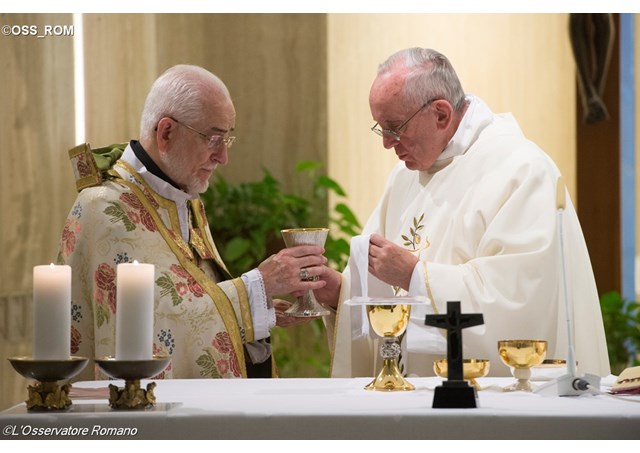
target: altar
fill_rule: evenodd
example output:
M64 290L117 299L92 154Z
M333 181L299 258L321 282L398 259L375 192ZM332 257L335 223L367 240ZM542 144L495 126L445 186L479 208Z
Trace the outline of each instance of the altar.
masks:
M417 390L404 392L364 391L371 378L337 379L270 379L164 380L156 381L157 407L145 410L114 410L109 407L107 386L111 382L122 386L122 381L91 381L74 383L72 392L73 404L67 412L27 412L24 402L0 413L1 439L198 439L640 439L640 395L619 397L601 394L572 397L554 397L527 392L501 392L501 388L513 382L513 378L479 378L478 407L471 409L432 409L434 390L443 380L436 377L410 379ZM607 391L615 379L611 376L603 380L601 391Z

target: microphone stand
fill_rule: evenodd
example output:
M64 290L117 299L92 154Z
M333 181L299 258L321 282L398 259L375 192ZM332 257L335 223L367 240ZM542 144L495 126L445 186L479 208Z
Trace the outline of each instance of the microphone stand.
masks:
M556 200L557 210L557 221L559 237L563 284L568 340L568 350L566 363L567 373L540 386L535 389L533 393L539 393L544 396L576 396L586 393L593 393L592 389L600 390L600 377L595 375L587 374L578 377L573 340L573 308L570 300L568 296L568 286L565 261L563 219L563 213L566 206L565 197L565 188L561 177L558 177L557 186L557 196Z

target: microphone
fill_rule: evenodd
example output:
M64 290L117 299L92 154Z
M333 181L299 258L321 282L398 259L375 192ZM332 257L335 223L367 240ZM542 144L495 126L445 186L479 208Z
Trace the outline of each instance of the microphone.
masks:
M586 374L582 376L577 375L573 334L573 309L571 301L568 296L568 283L566 271L564 243L563 215L566 205L565 187L561 176L557 179L556 190L557 188L556 198L557 220L560 254L562 271L563 293L567 326L568 344L567 358L566 363L567 373L557 378L534 389L534 393L539 393L545 396L576 396L586 393L593 393L592 389L600 389L600 377L594 375Z

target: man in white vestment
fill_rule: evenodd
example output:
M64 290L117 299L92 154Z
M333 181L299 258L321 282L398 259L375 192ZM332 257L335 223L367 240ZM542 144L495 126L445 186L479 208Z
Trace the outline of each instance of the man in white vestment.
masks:
M72 265L72 354L92 358L113 356L115 351L116 275L117 264L137 261L155 265L155 300L153 354L171 356L170 364L160 377L175 378L213 378L270 377L276 373L268 340L270 331L276 324L276 309L286 309L286 302L272 300L273 296L323 287L325 283L316 279L326 261L321 246L302 246L283 249L240 277L232 278L222 261L214 243L199 194L207 190L210 177L218 165L225 165L228 160L228 148L233 144L236 113L228 90L219 78L199 66L178 65L169 69L155 81L147 97L142 115L139 140L94 151L84 144L70 151L79 193L64 226L58 262ZM102 377L91 363L79 378L88 379Z
M405 372L409 375L433 376L433 360L446 357L445 331L424 325L426 313L445 313L447 301L461 301L462 313L483 313L484 325L463 330L463 357L491 360L490 375L509 375L509 368L500 361L496 341L508 339L540 339L548 341L547 358L565 359L569 352L558 219L562 218L568 294L572 309L576 356L579 372L606 376L610 372L603 324L595 282L580 224L554 162L535 144L527 139L511 114L494 114L480 98L465 93L447 57L431 49L413 48L397 52L381 65L370 91L370 106L375 125L371 130L381 136L384 148L393 148L400 161L390 174L383 196L363 229L362 238L368 238L368 297L403 295L428 297L429 304L412 307L411 318L403 343ZM326 319L332 354L331 377L376 376L376 349L366 325L367 318L344 302L361 294L361 282L353 276L353 260L342 275L326 267L322 275L328 286L314 292L320 302L337 310ZM558 216L557 185L566 198L566 209Z

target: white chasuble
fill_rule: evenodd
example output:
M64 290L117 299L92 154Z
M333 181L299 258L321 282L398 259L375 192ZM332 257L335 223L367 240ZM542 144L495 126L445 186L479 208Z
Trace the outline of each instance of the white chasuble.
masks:
M80 192L64 226L58 261L73 266L72 310L72 354L93 358L115 355L116 268L119 263L138 261L155 265L155 296L153 352L157 355L171 355L170 365L158 378L196 378L211 377L234 378L247 377L243 344L254 341L251 312L246 288L241 278L230 279L211 237L203 206L199 198L189 200L189 244L183 239L175 203L154 191L126 161L118 160L101 185L85 188ZM97 379L104 378L91 362L78 379Z
M392 171L384 193L363 231L363 235L377 233L409 250L420 259L413 273L408 295L429 297L431 304L419 309L414 306L406 336L408 354L405 364L408 375L433 376L433 359L446 357L445 331L423 325L427 312L446 313L446 301L461 301L462 313L483 313L485 324L462 331L464 358L487 359L491 361L490 376L510 375L509 368L500 361L496 341L507 339L540 339L548 341L547 358L567 359L568 343L556 204L556 187L560 174L552 159L525 137L511 114L494 115L479 98L469 97L470 105L454 137L431 169L425 172L408 170L401 161ZM567 206L562 215L568 291L574 320L574 341L579 372L606 376L610 372L604 331L596 286L586 246L576 213L567 193ZM351 277L348 267L344 274L339 306L336 315L326 319L332 352L331 376L335 377L372 376L377 373L371 339L353 327L356 322L345 309L344 300L361 295L351 291ZM394 294L394 288L388 288L385 294L374 294L370 286L369 297Z

